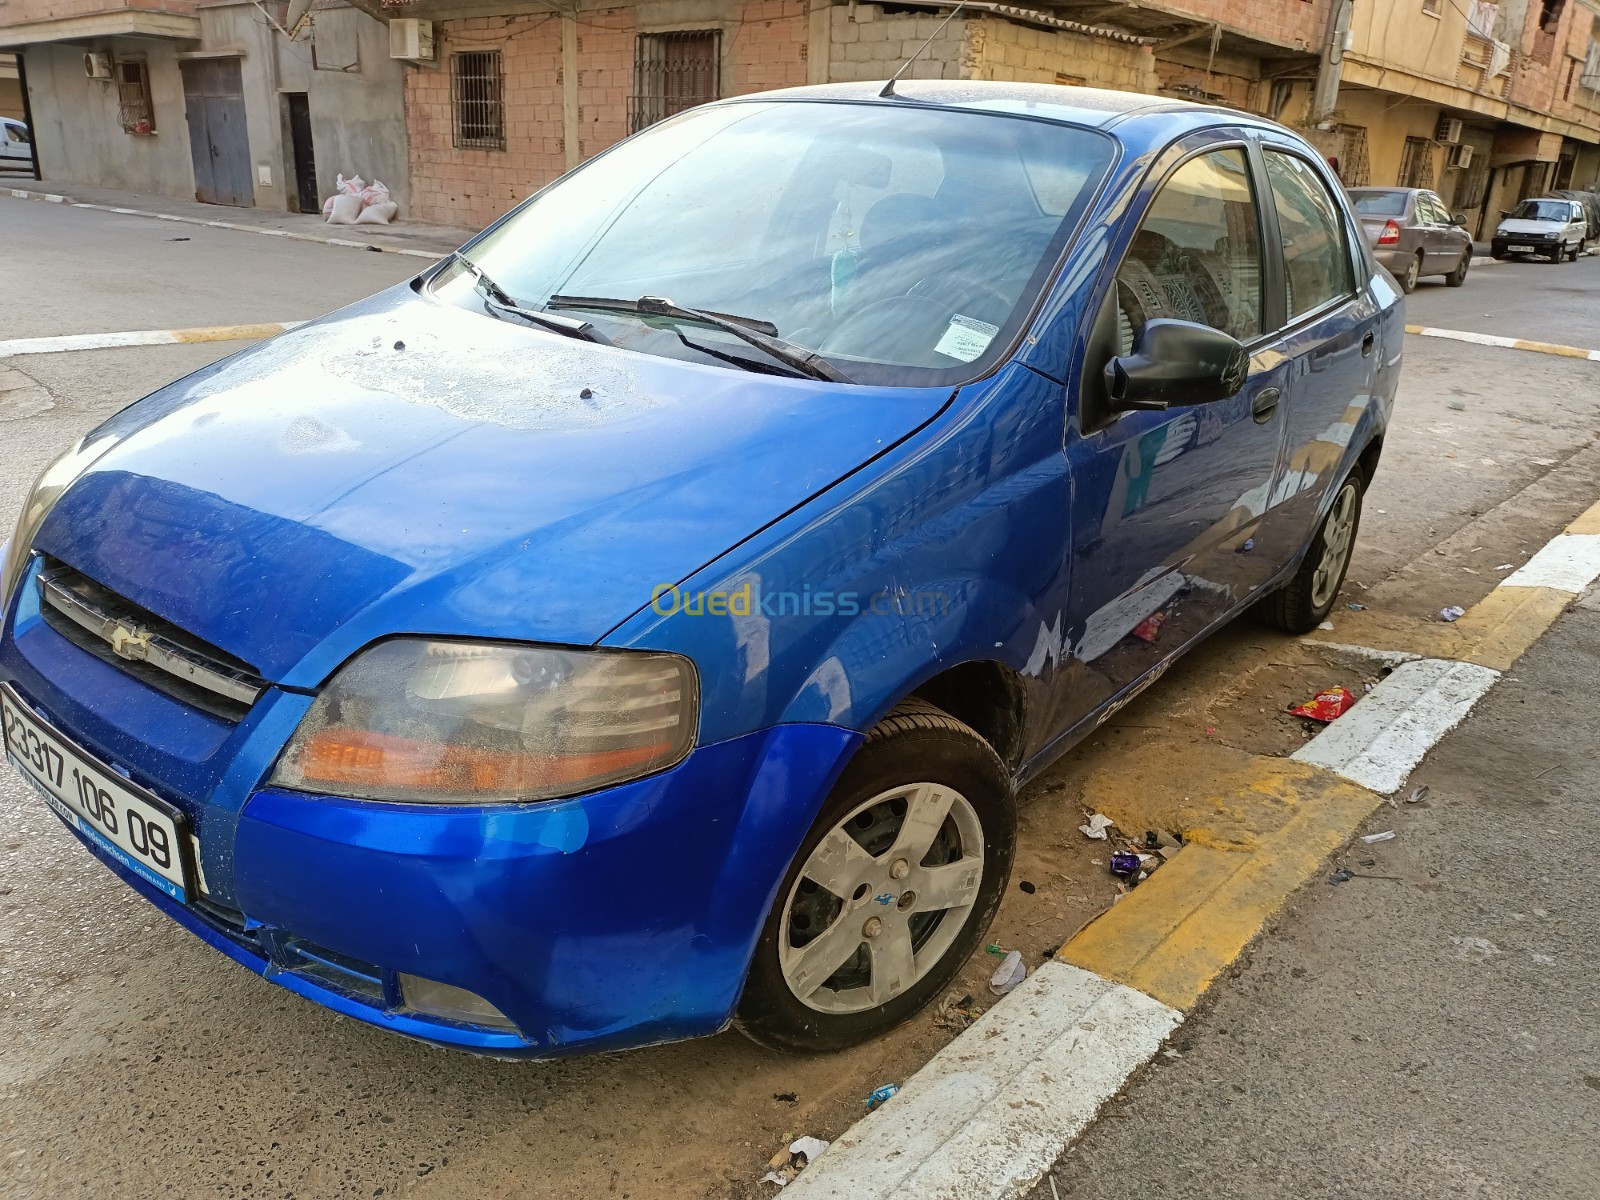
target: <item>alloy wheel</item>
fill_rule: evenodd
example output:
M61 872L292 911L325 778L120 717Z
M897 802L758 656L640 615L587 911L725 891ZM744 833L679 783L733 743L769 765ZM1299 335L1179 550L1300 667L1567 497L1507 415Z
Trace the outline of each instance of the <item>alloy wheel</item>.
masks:
M920 781L879 793L852 810L815 846L786 897L780 925L779 967L791 993L806 1006L819 1012L841 1014L866 1011L903 994L939 963L963 929L977 901L985 863L982 826L974 806L953 787Z
M1340 491L1324 524L1322 537L1323 553L1312 580L1311 601L1313 608L1320 609L1330 604L1334 593L1342 579L1345 567L1351 552L1356 522L1357 488L1355 482L1347 482Z

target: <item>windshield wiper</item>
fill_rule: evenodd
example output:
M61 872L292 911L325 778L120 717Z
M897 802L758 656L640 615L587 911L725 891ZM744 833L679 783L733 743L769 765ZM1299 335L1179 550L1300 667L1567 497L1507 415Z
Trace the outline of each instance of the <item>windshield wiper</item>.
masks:
M454 256L475 280L475 288L484 298L486 304L494 310L511 314L539 327L568 336L608 346L614 343L590 323L526 308L496 283L476 264L458 252Z
M776 327L767 322L679 305L667 298L646 296L634 300L556 294L550 297L546 306L630 312L697 321L719 328L754 346L805 376L837 383L851 383L850 379L825 360L811 351L776 336Z

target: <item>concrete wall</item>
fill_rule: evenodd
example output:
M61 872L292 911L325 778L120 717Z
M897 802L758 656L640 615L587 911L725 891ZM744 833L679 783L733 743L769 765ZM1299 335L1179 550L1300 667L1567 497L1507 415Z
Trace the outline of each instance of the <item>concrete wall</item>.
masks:
M22 119L24 114L18 71L15 58L11 54L0 53L0 116Z
M1160 85L1152 55L1148 47L1067 31L1037 28L986 15L969 22L969 44L977 61L969 78L1023 82L1057 83L1059 75L1086 86L1154 94Z
M319 197L333 195L337 174L381 180L388 185L404 219L410 211L410 172L405 120L405 65L389 57L387 25L353 8L315 8L312 39L291 41L273 35L278 81L270 118L278 132L278 161L284 178L284 200L293 189L292 151L284 123L286 108L282 93L307 93ZM256 11L251 5L238 10L247 18ZM312 67L313 44L316 48L318 69ZM358 70L338 69L355 64Z
M152 39L98 39L91 43L37 44L25 50L37 156L46 179L193 199L194 188L181 81L174 44ZM121 127L115 83L87 79L82 66L85 50L110 51L114 58L144 58L147 63L153 100L155 133L147 136L128 134Z

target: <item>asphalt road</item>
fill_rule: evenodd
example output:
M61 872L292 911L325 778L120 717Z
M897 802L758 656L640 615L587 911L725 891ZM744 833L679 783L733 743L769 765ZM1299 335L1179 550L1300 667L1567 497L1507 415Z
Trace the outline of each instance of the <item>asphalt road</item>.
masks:
M1600 838L1600 761L1587 705L1600 682L1600 604L1593 593L1544 638L1412 777L1430 793L1416 805L1380 808L1363 832L1394 829L1395 839L1369 846L1357 841L1338 862L1357 876L1344 884L1308 883L1248 959L1176 1036L1172 1056L1159 1056L1036 1189L1029 1200L1090 1200L1480 1197L1486 1199L1592 1200L1600 1191L1594 1147L1600 1124L1600 997L1594 966L1600 951L1600 885L1589 850Z
M838 1135L874 1086L904 1077L951 1036L925 1020L849 1055L807 1060L771 1055L730 1034L695 1044L551 1065L489 1062L430 1050L316 1009L224 960L164 920L100 869L10 773L0 771L0 1196L196 1195L745 1197L773 1192L755 1182L773 1148L790 1134ZM1540 486L1597 440L1600 365L1534 354L1409 337L1405 383L1381 474L1369 497L1349 598L1442 545L1495 505L1511 513L1492 539L1447 560L1464 593L1492 585L1497 564L1521 560L1554 530ZM22 253L4 259L5 337L308 319L408 276L415 260L0 198L0 219ZM0 359L0 523L9 529L28 484L49 458L98 420L163 383L240 347L235 343L64 353ZM1246 743L1293 724L1266 717L1308 679L1282 669L1295 647L1243 624L1218 634L1106 728L1105 737L1159 727ZM1113 895L1103 868L1091 868L1068 797L1109 750L1098 737L1040 780L1024 798L1019 876L1040 881L1036 894L1013 894L1003 905L996 935L1027 949L1032 963ZM1491 332L1600 346L1600 259L1560 268L1508 265L1478 268L1459 291L1424 284L1411 300L1410 321L1471 329L1470 312L1501 314ZM1239 1060L1216 1093L1171 1118L1203 1140L1221 1104L1256 1086L1266 1067ZM1517 996L1484 994L1481 1010L1461 1011L1454 1030L1526 1028ZM1317 1097L1319 1081L1343 1062L1280 1051L1281 1088ZM1528 695L1552 730L1583 728L1586 698ZM1250 997L1251 975L1276 947L1269 946L1217 999L1247 1006L1268 1027L1285 1015ZM1184 1034L1191 1047L1232 1045L1248 1024L1199 1016ZM1134 1195L1159 1141L1106 1167ZM1550 325L1550 286L1583 313L1570 328ZM1583 841L1562 836L1529 849L1581 863ZM1310 1137L1341 1101L1300 1110L1299 1132ZM1507 769L1531 775L1552 762L1530 745ZM980 993L990 965L977 960L956 987ZM1335 970L1305 941L1306 978ZM1463 904L1497 912L1508 900L1488 890ZM1381 1026L1394 1006L1362 1002L1365 1021ZM1438 608L1437 584L1401 601ZM1395 1134L1372 1152L1404 1154L1409 1142ZM1472 895L1479 877L1462 870L1450 885ZM1531 1057L1562 1056L1562 1047L1535 1041ZM1351 884L1331 897L1342 905L1364 894ZM1415 1113L1392 1114L1396 1130L1418 1125Z

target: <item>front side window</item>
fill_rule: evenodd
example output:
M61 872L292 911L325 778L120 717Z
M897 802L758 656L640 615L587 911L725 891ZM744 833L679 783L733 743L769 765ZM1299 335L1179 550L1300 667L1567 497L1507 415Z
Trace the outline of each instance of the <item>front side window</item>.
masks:
M1353 273L1340 208L1312 166L1306 160L1290 154L1268 150L1266 154L1267 171L1281 235L1286 273L1288 315L1292 320L1354 291Z
M4 127L4 133L9 140L16 143L26 145L31 144L31 135L25 125L7 123Z
M1258 209L1245 151L1233 148L1202 154L1184 163L1163 183L1143 221L1116 276L1120 354L1129 353L1146 321L1159 318L1181 319L1210 326L1246 342L1262 333L1261 308L1262 267Z
M1110 164L1114 143L1097 131L1040 120L906 105L749 101L702 108L655 125L550 186L464 252L479 270L519 304L590 323L614 343L641 352L783 372L764 352L713 324L619 307L648 296L728 318L825 360L852 382L913 386L953 383L978 375L1014 338ZM458 262L435 278L435 295L481 309L483 281Z

